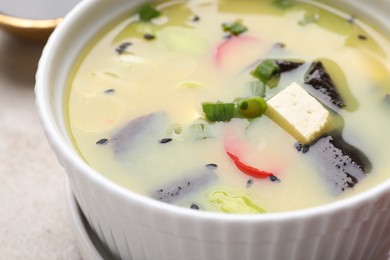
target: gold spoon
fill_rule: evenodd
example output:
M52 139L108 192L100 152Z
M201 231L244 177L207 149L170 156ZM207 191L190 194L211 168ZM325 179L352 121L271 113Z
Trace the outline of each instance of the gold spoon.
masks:
M23 39L39 42L45 42L48 38L57 25L62 21L62 18L48 19L39 20L37 19L29 19L21 18L0 13L0 27L6 31L14 35Z

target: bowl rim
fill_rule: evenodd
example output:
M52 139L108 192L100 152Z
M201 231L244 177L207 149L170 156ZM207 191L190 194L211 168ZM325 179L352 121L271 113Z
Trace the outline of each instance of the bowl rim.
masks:
M357 208L363 203L368 203L371 201L375 201L382 195L390 190L390 179L356 195L333 202L313 207L295 210L252 215L246 214L230 214L214 212L197 211L168 204L147 197L127 189L115 183L102 175L91 167L72 149L70 144L66 142L54 119L54 113L50 105L50 101L48 79L51 73L47 73L51 66L55 53L60 50L61 42L72 27L76 25L80 18L93 9L94 5L102 4L106 0L84 0L79 3L65 18L54 31L50 37L43 51L40 59L36 76L36 84L35 88L36 104L41 123L48 139L56 153L61 155L64 160L84 175L91 181L103 188L112 195L124 201L132 201L137 204L170 214L191 218L197 218L203 220L210 220L230 222L239 222L243 221L252 223L265 222L277 222L286 221L294 219L305 219L313 217ZM141 4L144 0L134 1ZM114 0L121 2L129 2L122 0Z

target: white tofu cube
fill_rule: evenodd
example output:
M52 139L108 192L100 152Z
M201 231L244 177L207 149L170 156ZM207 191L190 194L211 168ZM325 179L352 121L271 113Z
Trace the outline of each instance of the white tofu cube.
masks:
M309 144L321 135L326 128L330 120L330 115L327 109L324 108L321 103L309 94L297 83L294 82L283 90L267 101L268 108L265 114L291 135L298 141L304 144Z

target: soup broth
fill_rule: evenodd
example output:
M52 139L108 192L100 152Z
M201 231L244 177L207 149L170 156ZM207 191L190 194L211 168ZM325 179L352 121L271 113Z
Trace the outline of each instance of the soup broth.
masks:
M197 210L252 214L302 209L336 201L364 191L388 179L390 166L389 118L390 108L389 44L383 36L359 19L316 2L235 0L194 0L190 1L161 1L140 7L139 12L119 22L93 43L77 66L70 85L67 106L70 132L81 155L89 165L111 180L126 188L160 201ZM290 103L292 96L298 100Z

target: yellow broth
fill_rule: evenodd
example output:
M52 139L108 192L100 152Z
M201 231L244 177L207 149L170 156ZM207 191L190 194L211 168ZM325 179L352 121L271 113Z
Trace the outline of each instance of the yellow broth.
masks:
M129 17L114 26L95 42L80 61L70 85L67 107L70 132L81 155L89 165L115 183L149 197L166 185L200 172L212 171L215 176L193 192L172 202L177 205L230 213L255 213L288 211L316 206L342 199L361 192L381 183L388 178L390 166L390 143L388 139L390 105L386 105L386 96L390 91L390 79L388 69L389 42L374 29L355 18L314 2L310 4L290 1L224 0L192 0L155 3L162 14L150 22L140 22L137 15ZM253 120L235 118L228 122L209 123L203 117L202 102L229 102L259 94L253 89L260 84L250 73L255 64L266 58L303 60L305 64L282 75L278 84L275 88L266 87L264 99L268 100L294 81L305 87L304 76L312 61L322 59L347 106L336 111L323 105L343 120L342 136L345 141L365 154L373 167L355 186L335 195L330 184L318 171L319 163L313 163L306 154L297 151L295 139L265 115ZM225 149L235 149L244 164L272 173L281 181L272 181L268 178L255 178L243 173L226 153ZM150 114L155 115L156 120L133 136L124 138L120 133L133 121ZM243 33L229 38L221 25L238 20L249 29ZM190 131L193 124L205 124L208 137ZM160 143L165 138L172 138L170 142ZM335 122L332 127L339 127Z

